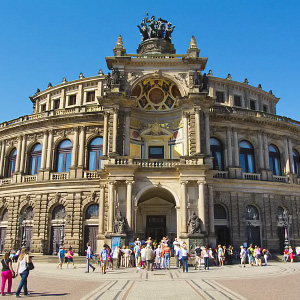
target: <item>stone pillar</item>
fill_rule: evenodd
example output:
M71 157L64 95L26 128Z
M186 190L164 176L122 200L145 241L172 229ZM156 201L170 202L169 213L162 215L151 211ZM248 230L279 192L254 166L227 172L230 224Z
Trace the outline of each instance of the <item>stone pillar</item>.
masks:
M46 169L49 171L53 170L52 169L52 155L53 139L53 131L51 130L49 131L48 144L47 152Z
M263 138L264 144L264 153L265 167L266 169L270 169L269 158L269 150L268 139L267 134L264 134Z
M80 131L79 138L80 141L79 146L78 163L78 167L83 168L84 164L84 160L85 138L85 127L80 127Z
M78 128L75 128L74 131L74 141L72 151L71 163L71 167L73 168L77 167L77 162L78 146Z
M113 113L113 134L112 151L115 155L116 154L117 148L117 132L118 116L118 109L119 108L115 107Z
M202 226L201 230L204 231L206 231L206 226L205 209L205 197L204 182L200 181L198 181L199 196L198 201L198 215L202 222Z
M262 133L260 132L258 133L259 149L259 167L260 169L264 169L264 160L263 145Z
M129 156L130 154L130 111L126 111L125 128L125 135L124 150L124 154L125 156Z
M115 183L114 181L110 181L109 183L108 198L108 231L109 233L113 233L113 223L114 215L115 195Z
M186 181L182 181L181 184L181 202L180 206L181 214L181 234L185 235L186 233L187 235L187 183Z
M208 185L209 205L209 231L210 235L214 235L215 234L214 221L214 206L213 191L213 187L212 185Z
M195 134L196 150L196 154L200 154L201 152L201 138L200 117L200 108L195 108Z
M20 164L21 150L22 142L22 138L20 135L18 138L17 152L16 163L15 169L15 173L18 173L20 169Z
M183 147L184 145L183 154L184 156L188 156L189 155L188 138L188 114L189 113L185 112L183 114L183 133L184 143Z
M1 145L1 150L0 165L0 176L3 177L4 177L4 165L5 155L6 141L4 140L2 140Z
M108 137L108 120L109 114L108 112L104 112L104 125L103 142L103 156L107 156Z
M238 138L237 129L234 129L233 132L233 142L234 152L233 150L234 154L234 166L238 167L239 165L239 151Z
M44 131L43 142L42 147L41 164L41 168L43 171L46 167L46 155L48 139L48 132L46 131Z
M209 117L209 111L206 111L204 115L205 127L205 152L206 156L210 156L210 134Z
M227 162L228 166L226 167L232 166L232 147L231 134L232 136L231 128L229 127L227 127L226 132L227 151Z
M126 181L127 187L126 207L126 216L128 224L129 230L130 231L132 231L133 228L132 223L132 188L133 182L131 181Z
M289 156L290 163L290 167L291 173L295 173L293 159L293 149L292 142L290 138L287 139L288 144Z
M64 88L61 90L61 98L60 105L59 109L62 109L66 107L66 92Z
M284 138L284 152L285 168L285 172L286 174L290 174L291 172L290 164L290 160L289 151L288 142L287 138Z
M99 208L99 213L98 234L100 235L104 235L104 227L105 209L105 187L104 185L100 185L100 191Z
M20 172L21 174L24 173L25 163L26 146L26 137L24 134L23 136L21 151L20 167L19 173Z
M78 89L78 100L76 104L77 105L82 106L83 104L83 88L82 84L79 84Z

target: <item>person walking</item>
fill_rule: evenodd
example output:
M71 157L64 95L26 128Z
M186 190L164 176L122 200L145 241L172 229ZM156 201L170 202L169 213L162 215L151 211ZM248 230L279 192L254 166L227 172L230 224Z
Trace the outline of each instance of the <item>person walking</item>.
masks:
M74 254L72 250L72 249L71 245L70 247L67 254L67 269L70 262L71 264L72 262L73 268L76 268L74 264L74 262L73 258Z
M153 270L153 251L150 245L148 244L145 251L145 255L147 267L147 271L149 271L151 269L152 272Z
M101 272L102 274L106 274L106 267L108 258L108 254L107 245L105 244L104 243L103 247L100 252L99 257L100 255L101 268Z
M159 244L158 246L155 250L155 267L156 269L160 269L161 253L161 247Z
M29 295L27 285L27 281L29 274L29 270L28 270L26 265L30 262L30 259L26 248L22 248L21 253L18 259L17 264L16 272L16 276L19 274L21 276L21 280L16 292L16 297L20 298L20 294L22 287L25 295Z
M5 252L4 257L1 261L2 265L1 280L1 295L3 296L5 295L4 292L6 281L8 282L8 286L7 293L10 294L11 294L12 281L12 276L14 272L13 268L12 267L12 261L10 257L9 259L10 253L11 252Z
M171 250L169 246L167 245L169 244L165 245L163 249L164 253L164 259L165 269L170 269L170 260Z
M221 245L218 245L218 259L220 268L222 266L224 266L224 255L223 250Z
M247 252L243 246L240 246L240 250L241 248L240 253L241 265L244 265L245 268L247 257Z
M59 249L58 255L58 259L59 261L57 267L58 270L59 268L62 269L62 266L64 262L65 258L65 248L61 246Z
M199 243L195 249L195 266L194 264L195 270L199 269L200 271L201 267L201 255L202 249L201 251L201 246Z
M89 242L87 244L86 257L87 261L87 265L86 272L84 273L89 273L89 268L90 266L93 270L94 271L95 271L95 267L90 263L91 258L92 260L93 254L92 248Z
M293 262L293 250L291 246L289 246L288 250L288 254L291 261L292 264Z
M182 259L183 268L183 272L188 272L188 258L189 254L186 244L183 244L182 247L181 251Z
M202 249L201 256L204 260L204 270L207 270L205 269L209 270L209 252L206 246Z

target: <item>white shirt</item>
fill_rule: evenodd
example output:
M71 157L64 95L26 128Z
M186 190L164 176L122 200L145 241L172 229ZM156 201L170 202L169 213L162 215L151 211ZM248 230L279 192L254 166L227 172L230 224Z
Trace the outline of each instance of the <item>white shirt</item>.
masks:
M187 256L188 254L188 250L187 249L183 249L182 247L181 252L181 256Z
M24 255L24 258L21 260L19 260L19 266L18 273L20 274L26 270L26 263L27 255Z

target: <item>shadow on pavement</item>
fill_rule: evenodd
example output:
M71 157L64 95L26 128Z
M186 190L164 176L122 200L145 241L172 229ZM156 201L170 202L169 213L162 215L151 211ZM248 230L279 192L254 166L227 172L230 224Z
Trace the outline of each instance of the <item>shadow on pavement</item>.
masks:
M60 297L69 295L71 293L46 293L48 292L42 293L36 292L34 293L30 292L30 297L46 297L50 296L55 297Z

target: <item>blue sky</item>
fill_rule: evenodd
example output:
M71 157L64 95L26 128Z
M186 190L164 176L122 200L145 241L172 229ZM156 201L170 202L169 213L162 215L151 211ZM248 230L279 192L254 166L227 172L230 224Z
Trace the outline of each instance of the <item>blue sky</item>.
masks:
M97 75L100 68L107 74L105 56L112 56L117 37L121 33L127 53L135 53L141 38L137 26L147 13L166 19L176 25L172 40L178 54L186 53L192 35L195 35L201 56L208 57L207 71L212 68L214 76L225 77L230 73L233 80L242 81L247 77L250 84L256 86L260 83L265 91L272 89L274 94L281 99L277 107L277 114L300 120L299 98L300 62L300 1L253 0L249 1L222 0L174 1L117 1L75 0L69 1L15 0L13 1L2 1L0 5L0 35L1 39L0 56L0 83L1 99L0 122L7 121L32 112L32 104L28 97L34 94L37 88L46 89L49 82L53 85L60 84L64 76L69 81L77 79L81 71L85 77Z

